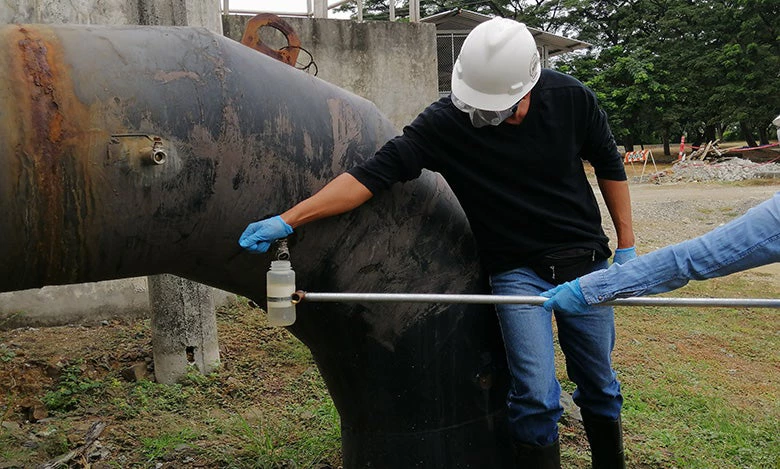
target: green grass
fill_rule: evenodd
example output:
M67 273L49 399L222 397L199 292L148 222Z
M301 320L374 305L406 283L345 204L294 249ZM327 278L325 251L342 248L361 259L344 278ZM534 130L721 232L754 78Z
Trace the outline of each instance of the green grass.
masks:
M778 399L780 320L776 311L733 308L619 308L616 319L619 337L614 356L625 398L624 419L630 460L653 467L708 468L720 467L741 468L777 468L780 463L780 406ZM774 291L758 274L746 273L729 278L694 283L676 292L673 296L722 297L766 297L766 293Z
M629 446L631 459L642 462L653 460L678 467L699 468L722 467L774 467L768 463L780 461L776 440L778 429L776 415L757 416L748 414L742 409L732 406L728 399L718 395L717 391L707 394L695 393L682 389L672 393L667 385L655 387L648 385L641 388L625 387L626 406L623 411L627 434L640 434L642 439L632 438Z
M75 448L80 442L67 436L83 434L83 425L97 418L109 423L101 439L102 445L111 449L110 460L101 462L114 467L153 467L159 463L179 467L262 468L293 467L309 468L323 463L338 467L341 461L339 416L308 349L284 329L267 327L264 314L243 301L218 311L222 366L208 375L191 372L179 384L165 385L150 381L126 382L117 368L103 366L114 356L140 351L126 359L131 364L151 355L148 320L117 327L110 337L101 337L105 351L88 346L60 370L59 379L36 398L46 399L55 418L45 424L26 425L20 430L0 429L0 461L32 467ZM689 308L631 307L616 310L617 341L613 358L625 395L624 422L628 468L780 468L780 388L780 316L775 310L734 308ZM759 298L778 295L773 276L754 271L692 284L668 296ZM563 468L590 468L583 430L569 421L562 428L562 452ZM27 363L48 363L48 359L21 356L16 349L1 347L0 367L18 366L23 371ZM15 387L0 406L2 413L24 397ZM558 355L559 374L565 391L574 391ZM29 445L29 431L54 428L35 437L37 446ZM18 416L7 415L6 420L19 421Z
M623 417L628 468L741 468L780 469L780 318L777 310L765 309L727 308L622 307L616 309L617 339L613 358L625 399ZM773 276L755 270L717 279L693 283L665 296L759 298L778 297L778 289ZM582 448L562 448L563 468L588 468L589 461ZM575 386L566 377L562 355L559 351L557 358L559 379L565 391L572 392ZM566 432L578 432L567 427Z
M338 414L331 401L311 402L286 408L287 417L283 418L273 415L264 415L253 413L247 416L235 415L222 424L222 431L235 437L241 442L239 451L220 452L210 452L209 457L220 466L239 467L273 467L293 463L299 467L311 467L318 463L331 461L340 455L340 431ZM301 431L302 427L308 430Z
M71 410L80 405L84 405L84 401L91 401L94 393L99 392L103 385L103 383L84 377L81 369L82 363L80 359L66 365L62 370L58 386L44 395L42 400L50 411L60 412Z
M8 349L8 348L5 344L1 343L0 344L0 362L10 362L16 355L16 353L12 350Z
M31 460L34 451L29 448L25 448L22 444L23 440L6 429L0 429L0 461L10 464L18 464L18 467L23 467L23 462Z
M198 438L196 431L190 428L184 428L173 432L165 432L153 437L142 437L141 442L144 454L147 458L147 462L151 463L162 456L183 446L189 446L192 441Z
M84 349L70 354L80 358L63 362L56 379L37 395L29 395L21 388L14 388L0 399L0 416L12 421L20 421L18 402L26 398L44 402L52 418L45 426L52 431L35 436L34 445L29 443L30 432L43 428L43 424L28 424L19 430L0 429L0 463L18 463L18 467L36 466L78 447L84 424L99 419L109 424L101 439L103 446L111 449L111 459L101 462L113 467L152 467L161 463L171 467L269 468L284 467L311 467L321 463L336 467L341 463L340 419L308 349L285 329L266 326L264 314L243 300L218 311L218 317L223 366L205 376L194 370L176 384L166 385L147 380L129 382L122 378L121 369L151 357L149 321L139 321L116 327L87 329L80 331L107 334L93 340L83 339ZM0 349L0 366L17 376L27 376L26 367L46 366L53 358L34 358L31 352L21 354L4 345ZM39 352L51 350L55 355L61 352L44 337L34 336L41 343L33 348ZM46 331L60 337L70 329ZM43 385L48 380L41 372L35 374ZM25 338L17 337L13 342L24 343ZM0 335L0 344L5 344L4 336Z

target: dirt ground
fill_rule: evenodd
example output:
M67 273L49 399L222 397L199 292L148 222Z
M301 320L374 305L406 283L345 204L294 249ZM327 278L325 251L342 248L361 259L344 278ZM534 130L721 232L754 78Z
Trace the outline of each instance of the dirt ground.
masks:
M780 179L770 179L729 184L719 183L640 184L631 185L631 193L635 233L637 237L637 248L640 253L645 253L659 248L701 235L743 214L750 208L772 197L774 193L780 191ZM614 232L606 210L602 203L605 230L610 238L614 240ZM780 263L759 268L759 270L777 274L780 286Z
M99 380L110 374L124 376L134 367L146 370L151 362L151 338L143 322L126 323L118 320L96 325L75 325L42 329L24 328L0 332L0 431L29 435L21 439L31 446L40 445L45 439L46 423L56 419L48 410L42 399L46 392L54 389L68 371L66 365L78 357L81 371L89 378ZM780 180L761 183L655 184L633 184L631 190L638 250L642 253L702 234L739 215L780 190ZM255 388L263 392L262 396L246 393L245 399L276 399L282 408L287 400L297 399L293 394L285 394L283 383L285 379L272 371L278 360L264 348L247 346L279 331L255 324L223 324L220 332L220 345L223 361L237 370L242 363L252 363L259 367L252 372L253 379L241 374L240 379L258 380L234 386L244 390ZM37 457L44 458L66 453L65 449L82 444L91 423L98 417L85 408L83 416L74 418L67 433L62 435L61 448L51 448ZM123 420L100 415L110 422L105 438L112 439L115 453L122 445L122 441L138 434L139 429L123 428L123 422L136 422L130 418ZM8 456L3 460L4 449L0 449L0 468L26 466ZM775 285L780 285L780 264L759 268L777 278ZM313 371L295 363L297 375ZM611 223L603 208L608 234L612 237ZM231 379L229 375L220 385L230 387ZM121 461L114 460L114 467L124 465ZM780 291L768 292L770 296L778 296Z

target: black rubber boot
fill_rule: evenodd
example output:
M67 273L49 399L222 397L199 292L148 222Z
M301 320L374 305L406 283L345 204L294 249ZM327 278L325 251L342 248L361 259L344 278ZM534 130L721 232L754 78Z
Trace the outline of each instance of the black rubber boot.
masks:
M592 469L626 469L623 444L621 419L613 420L606 418L592 415L582 412L583 422L588 440L590 444L592 456Z
M559 441L555 440L552 444L545 446L539 446L523 444L515 444L514 448L515 456L515 469L560 469L560 450Z

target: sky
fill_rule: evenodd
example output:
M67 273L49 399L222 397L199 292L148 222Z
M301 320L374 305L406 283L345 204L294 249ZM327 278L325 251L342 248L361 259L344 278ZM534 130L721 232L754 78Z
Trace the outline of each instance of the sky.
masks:
M290 12L305 13L307 10L307 0L229 0L229 6L231 10L240 10L264 12ZM343 14L337 15L330 11L329 17L334 18L343 17ZM328 4L335 3L335 0L329 0Z

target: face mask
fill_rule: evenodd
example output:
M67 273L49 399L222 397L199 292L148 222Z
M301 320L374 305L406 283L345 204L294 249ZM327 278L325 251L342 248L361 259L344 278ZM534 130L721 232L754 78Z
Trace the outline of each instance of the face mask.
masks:
M472 125L476 128L480 128L488 125L497 126L513 114L514 114L518 106L516 105L509 109L501 111L490 111L477 109L465 103L452 94L451 99L454 105L460 110L468 114Z

